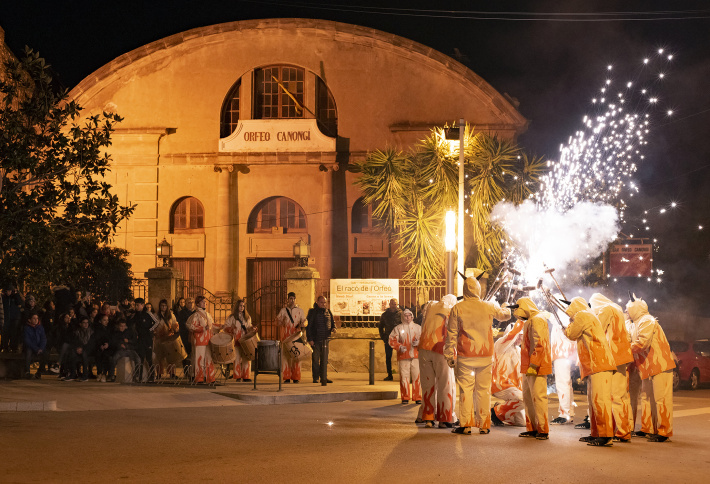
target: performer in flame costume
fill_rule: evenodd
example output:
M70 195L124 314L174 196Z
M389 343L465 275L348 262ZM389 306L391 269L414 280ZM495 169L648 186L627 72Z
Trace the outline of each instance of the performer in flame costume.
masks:
M493 320L506 321L510 318L510 310L493 301L481 301L480 296L481 287L476 277L467 277L464 286L464 299L452 308L447 323L447 336L443 354L451 368L455 367L457 383L459 387L459 414L461 426L452 432L459 434L471 435L471 427L478 427L481 434L490 433L491 417L490 408L493 349Z
M250 382L250 371L251 361L245 358L240 345L239 340L253 329L250 315L246 309L245 301L240 298L235 305L234 311L227 319L224 325L224 331L233 336L235 348L235 360L233 366L233 379L240 382L242 379L246 382Z
M521 372L524 376L522 388L526 414L526 431L518 435L521 437L534 437L540 440L548 440L549 430L547 385L547 375L552 374L552 366L548 324L532 300L528 297L522 297L517 302L518 307L514 311L514 316L525 321L523 328L523 337L521 347Z
M209 347L209 342L212 335L212 330L214 323L212 316L206 310L206 298L203 296L197 296L195 300L196 310L188 319L186 323L191 334L192 346L192 359L194 367L194 378L196 383L213 383L215 380L215 371L210 348Z
M571 370L573 362L577 360L577 352L576 343L570 340L564 336L563 329L559 324L555 323L550 325L551 332L550 337L552 361L559 404L558 417L552 420L551 424L566 424L573 423L574 413L573 386L572 388Z
M646 410L642 414L642 432L648 434L650 441L663 442L673 435L673 393L672 389L673 371L675 365L668 341L662 328L656 319L649 314L646 302L637 298L633 298L626 304L626 310L633 322L631 349L642 380L641 398L644 408L650 405L650 415Z
M625 320L622 308L601 294L597 292L591 296L590 301L592 311L600 321L614 358L616 369L612 376L611 396L612 400L612 416L614 428L614 441L623 442L629 442L631 438L631 406L628 387L628 364L633 362L629 337L625 325Z
M492 421L497 425L507 424L517 426L526 426L526 416L522 389L521 366L521 352L522 332L524 321L519 319L508 325L503 335L494 344L494 359L492 373L492 381L491 392L494 397L505 400L504 404L496 404L491 410Z
M418 355L418 346L421 335L421 327L413 323L413 314L409 309L405 309L401 316L402 322L393 329L389 336L389 344L397 354L400 377L400 385L401 399L403 404L407 404L411 398L419 404L421 403L421 386ZM410 380L412 385L412 390L410 393Z
M306 316L303 310L296 305L296 294L293 292L288 292L287 305L281 309L277 317L277 323L280 328L280 338L282 342L291 336L302 331L307 325ZM295 383L299 383L301 376L301 363L296 359L292 359L289 354L284 354L282 360L282 375L284 382L288 383L291 379Z
M443 355L446 336L446 324L451 309L456 303L456 296L447 293L440 302L433 301L426 307L421 328L421 339L419 345L419 363L423 396L423 403L421 409L421 419L426 422L426 427L432 427L435 420L439 422L439 428L452 428L456 419L454 409L456 394L456 387L455 377L452 370L448 365Z
M173 313L168 307L168 303L166 299L162 299L159 303L158 312L154 315L158 320L158 325L155 331L154 345L153 346L156 354L157 368L157 376L162 376L163 369L166 368L169 376L175 376L175 364L167 364L165 354L164 345L170 337L179 332L179 325Z
M611 441L614 434L612 419L612 410L611 395L612 375L616 368L615 360L599 319L592 313L584 299L580 297L575 297L565 312L570 317L570 323L565 330L565 334L569 339L577 341L577 348L580 365L580 373L582 378L587 378L587 393L589 410L591 435L579 440L594 446L612 445Z

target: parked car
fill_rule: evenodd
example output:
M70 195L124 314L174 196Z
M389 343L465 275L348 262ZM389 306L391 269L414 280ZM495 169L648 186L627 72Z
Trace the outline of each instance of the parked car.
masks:
M700 384L710 382L710 339L697 339L699 340L685 341L673 340L669 341L672 350L675 354L677 359L677 367L674 376L674 390L682 384L688 384L691 390L699 388Z

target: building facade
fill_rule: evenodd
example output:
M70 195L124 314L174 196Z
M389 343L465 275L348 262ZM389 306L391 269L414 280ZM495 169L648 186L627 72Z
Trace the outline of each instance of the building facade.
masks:
M187 31L152 43L122 55L86 78L69 93L89 113L112 111L124 117L113 136L111 185L123 203L137 205L133 216L122 225L113 243L128 250L136 275L156 265L156 246L164 237L173 245L172 264L197 284L215 293L233 292L246 297L268 282L280 279L285 269L293 265L293 246L300 240L310 243L312 262L323 278L398 277L403 273L387 242L371 232L371 211L360 202L360 194L348 165L364 160L368 151L390 147L406 148L429 134L431 128L463 118L478 129L513 139L528 125L510 101L465 66L431 48L394 35L364 27L320 20L271 19L227 23Z

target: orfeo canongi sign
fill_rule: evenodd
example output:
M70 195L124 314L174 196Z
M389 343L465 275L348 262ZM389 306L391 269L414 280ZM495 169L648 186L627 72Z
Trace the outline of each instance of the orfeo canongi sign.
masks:
M335 151L335 139L324 135L318 127L316 119L266 119L248 120L240 120L234 132L229 136L219 140L219 152L330 152Z
M335 316L380 316L387 308L391 299L399 299L399 279L331 279L330 286L330 309Z

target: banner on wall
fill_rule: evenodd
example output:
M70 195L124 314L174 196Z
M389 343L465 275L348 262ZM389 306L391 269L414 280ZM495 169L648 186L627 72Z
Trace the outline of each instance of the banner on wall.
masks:
M330 310L336 316L380 316L387 308L391 299L399 299L399 279L331 279L330 286Z
M609 272L611 277L651 277L653 267L652 248L652 244L616 244L611 247L609 256L610 268Z

